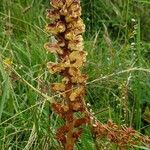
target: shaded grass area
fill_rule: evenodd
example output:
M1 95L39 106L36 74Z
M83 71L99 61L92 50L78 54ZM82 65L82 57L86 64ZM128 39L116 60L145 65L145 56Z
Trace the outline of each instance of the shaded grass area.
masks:
M134 0L130 1L117 0L97 1L90 1L82 0L83 10L83 17L87 27L87 31L85 34L85 48L88 52L88 56L87 63L84 70L88 75L87 92L86 98L87 102L91 104L91 107L100 121L104 123L109 119L111 119L118 124L125 124L132 127L143 134L150 135L150 129L149 125L150 121L150 61L150 48L149 37L150 33L149 24L150 5L148 1L138 1ZM0 88L0 149L4 150L11 149L24 150L32 149L36 150L45 149L59 149L59 143L53 138L57 127L64 122L51 112L50 103L53 99L54 94L50 92L50 83L59 80L59 75L50 75L47 70L46 63L51 60L56 61L56 57L46 52L43 46L47 40L49 35L43 30L46 23L45 14L45 9L49 7L49 1L23 0L2 0L0 3ZM87 126L85 132L75 148L89 150L94 149L94 142ZM110 146L110 149L115 149L115 144L111 147L108 142L103 146Z

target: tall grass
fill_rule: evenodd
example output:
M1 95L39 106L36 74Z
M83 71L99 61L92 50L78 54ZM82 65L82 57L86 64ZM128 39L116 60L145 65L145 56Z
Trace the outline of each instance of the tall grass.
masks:
M94 0L92 1L82 0L83 12L83 16L87 29L85 36L85 49L89 52L88 61L85 70L89 77L87 87L87 102L90 103L97 117L101 122L105 122L110 118L119 124L126 124L133 127L146 135L150 134L149 118L150 114L150 103L149 99L150 95L150 47L150 30L149 25L150 21L149 17L150 9L150 5L148 0L133 0L129 1L119 0ZM46 62L55 58L51 54L47 54L43 47L48 35L45 33L44 28L46 22L45 17L45 9L49 7L49 1L21 0L1 0L0 3L0 88L0 149L5 150L9 149L24 150L32 149L37 150L59 149L59 144L54 139L55 128L61 124L61 120L51 112L50 105L52 93L50 93L49 84L59 80L59 76L51 76L47 71L46 66ZM89 150L94 149L92 138L87 127L85 132L75 149L82 149Z

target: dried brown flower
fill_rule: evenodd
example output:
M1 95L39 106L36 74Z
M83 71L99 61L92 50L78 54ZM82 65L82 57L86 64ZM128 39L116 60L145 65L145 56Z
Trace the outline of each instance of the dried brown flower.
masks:
M46 26L46 31L54 36L57 41L56 43L46 43L44 46L49 52L57 54L59 58L58 63L49 62L47 65L48 69L51 74L58 73L63 76L62 83L55 83L51 84L51 90L54 92L60 93L61 98L63 99L63 103L56 102L52 104L53 111L59 115L59 116L65 120L65 125L59 128L56 135L58 140L61 142L66 150L73 150L74 145L77 140L80 136L82 132L82 128L80 126L87 123L88 121L87 117L81 118L76 116L75 112L81 112L85 114L86 107L84 101L85 89L85 85L87 78L87 76L81 73L83 72L79 69L83 67L86 60L87 53L84 50L82 33L85 31L85 26L81 18L80 19L81 13L80 0L51 0L52 9L47 11L47 18L51 20L52 22Z

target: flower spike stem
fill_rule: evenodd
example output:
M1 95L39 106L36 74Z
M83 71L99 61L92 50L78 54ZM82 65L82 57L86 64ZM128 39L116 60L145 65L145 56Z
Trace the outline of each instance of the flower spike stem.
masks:
M83 67L86 60L86 56L87 54L84 50L82 33L85 31L85 26L81 18L80 19L81 13L80 0L51 0L51 4L52 8L47 11L47 18L50 19L50 24L47 24L46 29L47 32L55 37L55 42L47 43L45 44L45 48L50 52L56 54L59 58L57 63L53 62L50 62L47 64L49 72L52 74L57 73L62 76L62 81L59 83L51 83L51 90L54 92L60 93L61 97L61 101L53 103L52 106L53 111L57 114L63 119L65 120L65 124L58 129L56 135L57 138L62 144L66 150L73 150L75 143L81 135L82 131L81 125L87 124L89 122L89 118L86 112L86 108L84 100L85 91L85 87L87 76L81 72L82 67Z

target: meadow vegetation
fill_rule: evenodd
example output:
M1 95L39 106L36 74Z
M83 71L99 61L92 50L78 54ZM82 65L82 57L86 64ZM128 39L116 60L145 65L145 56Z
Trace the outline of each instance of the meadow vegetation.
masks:
M84 40L85 50L88 52L87 61L84 71L88 76L86 96L86 102L90 104L96 116L102 123L106 123L110 118L118 125L130 126L137 130L140 134L150 136L150 41L150 18L150 2L147 0L82 0L82 17L86 25L86 31L84 35ZM49 0L1 0L0 3L0 150L38 150L59 149L59 144L54 138L56 129L62 122L57 115L52 112L50 104L53 99L54 95L50 90L50 83L61 81L59 75L51 75L48 71L46 65L48 61L56 60L56 57L45 50L43 46L46 42L49 35L44 30L46 22L45 14L46 10L50 7ZM111 145L108 141L103 143L99 141L94 141L88 127L85 127L85 131L81 138L76 145L76 149L92 150L95 146L95 142L107 149L116 149L115 145ZM146 147L137 147L134 149L146 149Z

